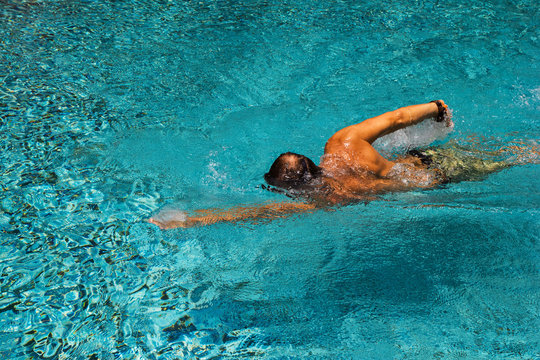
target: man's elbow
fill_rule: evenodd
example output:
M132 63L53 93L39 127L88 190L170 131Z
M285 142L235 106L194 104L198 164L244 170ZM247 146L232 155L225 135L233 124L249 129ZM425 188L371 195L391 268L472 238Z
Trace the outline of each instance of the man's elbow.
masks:
M404 108L400 108L391 112L392 125L398 128L401 128L406 126L408 122L408 112Z

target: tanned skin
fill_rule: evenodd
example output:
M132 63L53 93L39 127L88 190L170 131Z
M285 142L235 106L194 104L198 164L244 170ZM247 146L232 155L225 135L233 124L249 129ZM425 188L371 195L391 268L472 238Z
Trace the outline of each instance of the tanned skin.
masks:
M373 148L372 143L377 139L398 130L418 123L429 118L435 118L438 114L438 106L432 102L428 103L403 107L363 121L357 124L346 127L336 132L326 143L323 156L319 167L323 169L324 173L332 175L323 177L323 182L328 190L323 201L315 202L272 202L249 206L243 206L226 209L214 209L198 210L189 215L181 211L174 214L169 211L166 217L158 215L147 220L163 229L207 225L219 222L235 222L249 220L282 218L291 214L314 211L323 204L328 205L344 203L348 200L363 200L377 194L389 191L403 190L403 183L383 177L394 167L394 162L390 161L382 156ZM451 120L448 119L446 125L451 126ZM441 100L443 107L447 108L446 104Z

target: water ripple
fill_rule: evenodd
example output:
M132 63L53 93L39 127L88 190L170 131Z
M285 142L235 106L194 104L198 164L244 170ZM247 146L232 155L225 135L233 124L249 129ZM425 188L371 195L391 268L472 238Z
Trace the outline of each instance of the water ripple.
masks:
M504 171L480 183L464 183L431 191L392 195L375 203L260 224L228 225L164 232L141 221L169 202L186 209L268 200L272 195L258 191L270 157L293 146L317 157L327 136L342 126L397 106L443 96L455 107L456 136L479 132L492 136L481 140L486 145L537 141L538 78L529 66L538 62L538 41L534 23L538 7L532 2L504 3L386 4L378 3L236 2L92 1L20 1L2 2L0 32L0 353L8 358L168 359L187 358L335 358L336 350L346 359L374 354L374 358L534 357L538 312L537 260L538 226L538 188L531 165ZM423 138L417 129L388 139L379 146L390 154L398 146L432 141L433 129L428 125Z

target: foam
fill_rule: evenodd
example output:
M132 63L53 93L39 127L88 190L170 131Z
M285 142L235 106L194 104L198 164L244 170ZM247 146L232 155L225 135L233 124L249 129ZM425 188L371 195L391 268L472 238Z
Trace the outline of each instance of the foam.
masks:
M373 145L379 150L383 152L404 151L410 149L429 145L437 140L441 140L448 136L453 131L454 127L453 122L450 122L450 126L446 126L444 122L437 122L430 120L426 120L419 124L402 129L380 138L375 141Z

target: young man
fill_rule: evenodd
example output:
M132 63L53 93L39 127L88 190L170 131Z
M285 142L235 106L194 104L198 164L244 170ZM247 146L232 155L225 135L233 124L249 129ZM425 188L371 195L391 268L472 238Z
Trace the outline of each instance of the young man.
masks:
M315 165L310 159L302 155L291 153L286 153L279 156L265 175L266 182L274 186L289 190L297 190L318 194L323 193L323 198L334 204L372 194L405 189L409 187L431 187L445 181L441 173L434 169L428 171L425 165L413 156L400 159L398 164L383 157L373 148L372 143L378 138L398 130L418 123L428 118L433 118L439 121L446 121L446 126L452 125L447 106L441 99L427 104L415 105L401 108L344 128L335 133L326 143L325 150L319 166Z
M287 194L298 199L294 201L261 204L253 206L237 207L223 210L215 209L194 211L189 215L182 211L174 210L163 211L147 220L163 229L213 224L219 222L233 222L245 220L268 219L284 217L293 213L306 212L334 205L369 200L375 195L391 191L402 191L414 188L430 188L452 180L460 181L463 174L484 174L502 169L511 164L503 162L490 162L461 159L453 159L452 155L417 151L413 151L395 161L387 160L373 148L372 143L380 137L430 118L440 122L444 121L446 126L453 126L446 104L441 99L429 103L409 106L395 110L344 128L335 133L326 143L324 153L318 166L306 156L288 152L280 155L274 162L269 171L264 177L267 183L276 188L270 188ZM452 173L445 171L443 164L449 160L455 161L448 168L461 169ZM455 166L456 161L460 162L459 166Z

